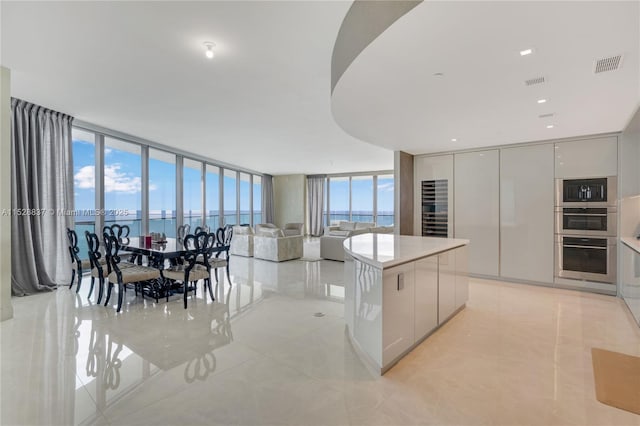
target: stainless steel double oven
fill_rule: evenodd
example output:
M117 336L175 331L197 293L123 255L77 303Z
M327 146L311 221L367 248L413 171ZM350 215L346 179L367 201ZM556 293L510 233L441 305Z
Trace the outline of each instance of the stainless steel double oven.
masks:
M609 283L615 283L616 279L617 188L617 180L615 176L583 179L556 179L555 194L555 218L556 250L555 277Z

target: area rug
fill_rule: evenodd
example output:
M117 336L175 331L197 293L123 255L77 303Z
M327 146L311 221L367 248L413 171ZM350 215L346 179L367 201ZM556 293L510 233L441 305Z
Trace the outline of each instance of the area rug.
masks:
M596 348L592 348L592 359L594 374L597 399L602 403L635 413L640 415L640 357L633 356Z

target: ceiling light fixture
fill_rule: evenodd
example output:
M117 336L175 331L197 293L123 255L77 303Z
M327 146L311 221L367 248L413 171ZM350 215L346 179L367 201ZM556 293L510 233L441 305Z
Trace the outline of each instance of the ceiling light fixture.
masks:
M552 124L550 124L545 127L548 129L554 128L554 125Z
M527 49L520 51L520 55L523 56L529 55L533 53L533 49L529 48L530 49Z
M452 138L451 141L452 142L457 142L457 139L456 138Z
M206 49L205 53L206 57L210 59L214 58L214 53L213 48L215 47L215 43L207 41L203 43Z
M548 101L545 99L540 99L536 101L538 102L536 103L541 104L545 103Z

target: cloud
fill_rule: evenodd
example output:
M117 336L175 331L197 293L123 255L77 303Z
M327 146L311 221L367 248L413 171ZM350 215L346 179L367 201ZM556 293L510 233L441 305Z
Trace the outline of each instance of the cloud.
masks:
M83 189L95 189L95 166L84 166L78 170L78 171L74 176L74 183L76 188Z
M104 187L106 193L114 192L127 193L136 193L141 191L141 178L137 177L129 176L125 173L120 171L122 165L118 164L106 165L104 171ZM74 181L76 188L85 189L95 189L95 166L83 166L74 176Z
M385 191L390 192L394 190L394 183L390 182L386 183L380 184L378 186L378 190L381 191Z
M113 150L110 148L104 148L104 152L106 156L107 155L111 154Z
M106 165L104 169L104 178L105 192L109 193L110 192L135 193L141 191L141 177L135 177L127 176L126 173L120 172L121 164L113 164L111 165Z

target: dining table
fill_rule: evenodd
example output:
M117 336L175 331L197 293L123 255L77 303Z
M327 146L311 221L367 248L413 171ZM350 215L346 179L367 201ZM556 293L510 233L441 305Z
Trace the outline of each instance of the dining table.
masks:
M180 264L182 264L182 260L189 248L185 246L184 241L178 238L167 238L164 240L149 241L148 237L141 236L123 239L120 246L121 250L132 253L132 257L131 262L142 264L143 258L146 257L148 266L156 268L160 270L161 274L166 265L166 261L170 263L169 267L175 267ZM162 275L163 285L154 289L154 297L163 297L167 296L175 290L180 290L181 286L175 286L173 282ZM214 255L221 252L228 251L229 247L222 245L216 245L211 250Z
M144 236L127 238L121 242L121 250L131 252L135 258L134 260L141 264L143 256L148 258L148 265L163 270L166 259L173 265L180 263L180 261L188 249L184 245L183 240L175 238L167 238L161 241L150 241Z

